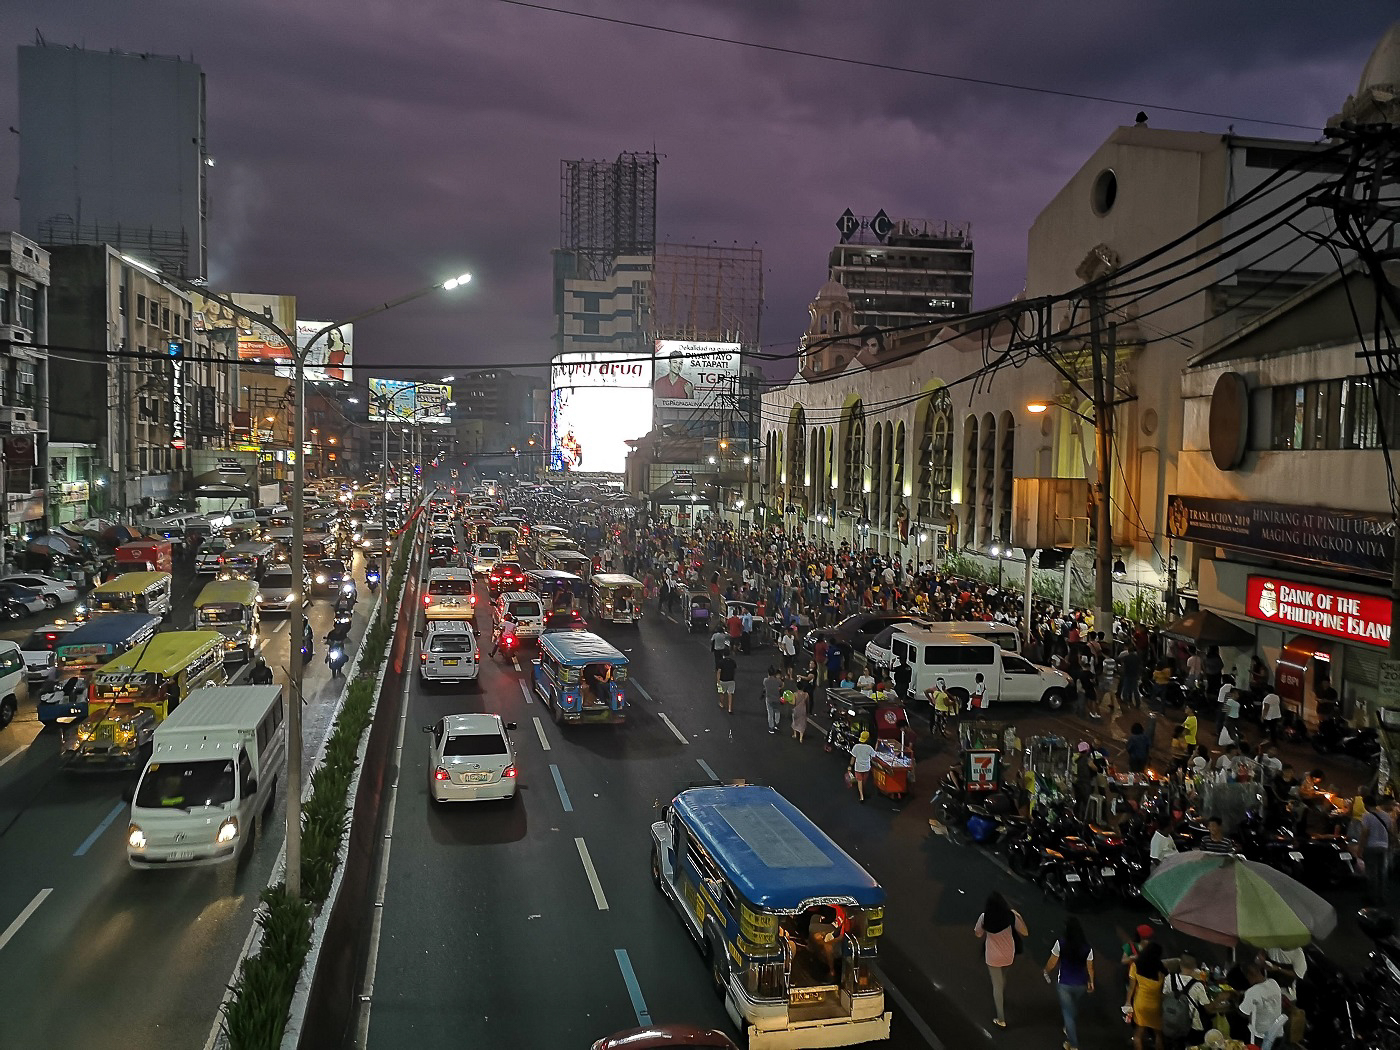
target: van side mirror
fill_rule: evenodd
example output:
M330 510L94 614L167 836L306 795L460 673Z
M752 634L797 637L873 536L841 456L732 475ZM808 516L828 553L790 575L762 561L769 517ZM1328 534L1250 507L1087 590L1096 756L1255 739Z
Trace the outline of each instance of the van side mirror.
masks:
M419 639L422 639L424 636L424 632L421 630L417 630L414 632L414 636Z
M505 723L505 729L509 731L515 731L517 728L517 722L512 721Z
M244 788L245 796L250 797L255 795L258 789L258 781L256 775L248 777Z
M429 725L422 726L422 732L430 735L433 731L433 726Z

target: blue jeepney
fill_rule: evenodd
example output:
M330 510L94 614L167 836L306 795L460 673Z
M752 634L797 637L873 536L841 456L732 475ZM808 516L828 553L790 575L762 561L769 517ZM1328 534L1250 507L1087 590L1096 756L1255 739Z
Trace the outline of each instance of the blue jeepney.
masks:
M750 1049L842 1046L889 1038L892 1014L885 1009L884 989L872 969L883 928L885 893L872 877L798 809L770 787L745 785L694 788L680 793L666 810L664 820L652 825L651 874L659 890L673 902L709 965L712 981L733 1023L747 1035Z
M56 647L57 667L54 689L40 697L37 704L39 721L44 725L82 723L88 716L88 688L96 671L121 654L149 640L163 623L159 615L134 612L115 612L96 617L66 635Z
M538 654L532 665L533 688L549 708L556 723L620 723L625 721L627 704L624 689L627 676L628 658L604 639L590 632L573 630L547 631L539 637Z

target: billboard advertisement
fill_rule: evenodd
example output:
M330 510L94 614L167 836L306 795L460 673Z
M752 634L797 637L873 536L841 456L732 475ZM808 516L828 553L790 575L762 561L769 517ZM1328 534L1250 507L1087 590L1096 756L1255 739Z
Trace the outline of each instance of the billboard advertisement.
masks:
M649 356L642 354L626 355L613 351L568 353L555 357L551 369L550 410L550 466L557 471L622 473L629 448L625 441L642 437L652 428L653 366Z
M312 345L305 362L305 378L310 381L326 381L347 382L351 380L351 367L353 363L353 324L333 326ZM296 320L296 338L299 349L305 350L313 337L334 323L329 321L316 321ZM292 369L279 367L275 370L278 375L292 376Z
M654 403L661 418L672 418L688 413L717 411L729 407L726 397L731 397L736 393L741 361L740 344L681 340L656 340L655 345L655 362Z
M451 422L450 410L451 386L437 383L417 383L407 380L370 378L368 382L369 390L369 418L371 422L382 422L387 418L392 422L418 424L447 424Z
M194 311L194 331L207 333L211 344L235 353L239 361L277 363L286 366L289 375L292 356L291 348L260 321L268 320L283 332L293 334L296 327L295 296L248 293L222 293L239 308L235 310L195 292L192 296Z

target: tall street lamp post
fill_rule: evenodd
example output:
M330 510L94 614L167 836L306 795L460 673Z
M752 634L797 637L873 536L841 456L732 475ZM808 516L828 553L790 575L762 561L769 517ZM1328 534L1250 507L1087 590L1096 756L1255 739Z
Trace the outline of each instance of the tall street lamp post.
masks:
M284 343L292 357L294 367L293 382L295 393L293 447L295 451L292 494L293 530L290 563L294 582L302 580L305 567L304 545L305 435L305 363L315 344L335 330L398 307L440 290L451 291L472 281L470 273L438 282L326 325L313 334L304 346L266 318L256 319ZM286 807L286 889L292 897L300 898L302 753L302 721L301 714L304 668L299 649L307 626L304 606L293 600L289 636L289 663L290 695L287 702L288 749ZM231 299L184 280L162 273L151 265L124 255L123 260L239 313L243 309Z

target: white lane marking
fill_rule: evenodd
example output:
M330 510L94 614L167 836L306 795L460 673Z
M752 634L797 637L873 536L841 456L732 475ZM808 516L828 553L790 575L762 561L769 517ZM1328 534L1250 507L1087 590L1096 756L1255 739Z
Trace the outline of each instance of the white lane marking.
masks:
M717 775L704 759L697 759L697 762L710 779L718 783L719 779Z
M512 658L512 663L514 668L517 672L521 672L523 670L519 662L518 658Z
M533 704L533 692L529 684L525 681L521 679L519 686L527 704Z
M598 878L584 839L578 836L574 840L599 911L608 911L609 907Z
M17 758L28 750L29 745L28 743L0 759L0 769L9 762Z
M283 621L276 627L272 630L271 634L276 634L280 633L284 630L289 629L290 625L290 619L288 619Z
M534 717L533 721L543 750L548 751L552 749L548 741L540 717Z
M561 802L563 808L565 812L573 812L573 807L563 781L562 775L557 765L551 764L549 767L552 774Z
M52 892L53 888L45 888L40 890L26 907L21 912L0 937L0 951L4 948L24 924ZM581 844L582 840L576 840Z
M637 680L631 678L630 683L649 703L655 704L656 702L652 696L647 691Z
M663 721L678 740L683 744L689 744L688 740L681 732L664 712L658 712L659 718Z
M128 803L118 803L113 808L90 835L77 847L72 856L77 857L83 856L87 853L100 837L122 813L128 809Z
M631 1000L639 1027L646 1027L652 1025L652 1018L647 1007L637 978L626 949L615 949L615 955Z

